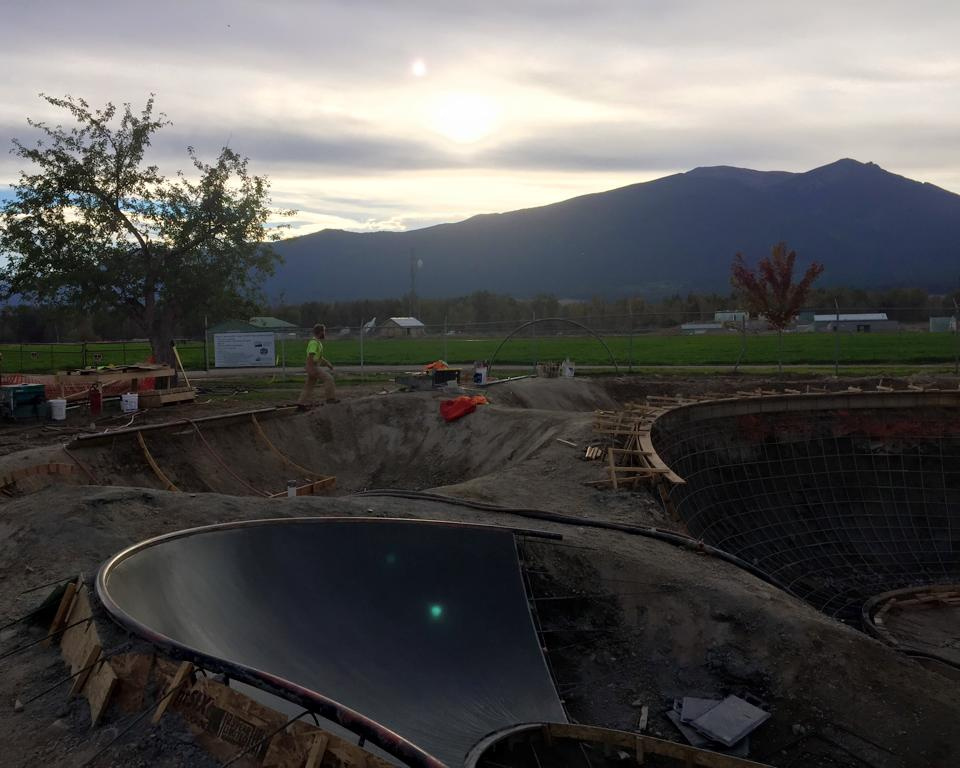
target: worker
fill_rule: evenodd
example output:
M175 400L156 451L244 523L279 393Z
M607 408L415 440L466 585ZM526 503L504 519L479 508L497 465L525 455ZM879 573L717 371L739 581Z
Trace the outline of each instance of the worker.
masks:
M313 327L313 337L308 343L306 353L306 379L303 390L298 401L299 407L304 408L312 402L313 388L318 379L322 380L324 389L324 396L327 403L334 403L339 402L336 396L336 389L333 376L320 366L326 367L333 372L334 367L323 355L323 348L322 341L325 337L325 325L318 324Z

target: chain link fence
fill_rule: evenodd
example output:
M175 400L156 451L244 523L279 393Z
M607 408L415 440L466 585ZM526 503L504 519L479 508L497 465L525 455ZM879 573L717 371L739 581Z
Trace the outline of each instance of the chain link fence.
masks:
M749 366L815 366L834 369L878 365L895 367L934 366L960 370L960 337L956 315L917 320L915 307L910 320L898 320L896 312L888 309L886 321L862 310L832 308L803 314L797 324L780 334L765 327L764 323L728 313L718 319L698 313L590 315L559 319L530 317L534 322L501 345L502 341L524 324L513 319L487 322L459 322L399 324L390 320L369 324L328 325L323 354L336 365L352 367L398 366L414 368L441 359L452 365L467 365L496 357L497 366L534 366L539 362L558 362L569 359L579 367L610 367L612 356L621 372L656 366L712 366L734 368ZM148 342L132 341L0 345L2 373L46 373L90 367L133 364L151 359ZM287 328L275 334L275 366L283 370L302 370L310 328ZM214 333L204 339L178 340L177 347L186 370L214 368ZM607 350L590 332L602 338Z

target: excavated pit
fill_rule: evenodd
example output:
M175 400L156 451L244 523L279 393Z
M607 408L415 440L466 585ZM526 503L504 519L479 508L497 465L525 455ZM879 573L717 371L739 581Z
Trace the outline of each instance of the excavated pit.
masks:
M337 492L352 492L373 488L424 489L462 482L517 466L570 430L589 430L589 414L568 411L484 405L458 423L446 424L438 412L439 396L426 393L387 398L367 397L301 414L280 413L242 416L218 422L184 423L171 428L83 440L76 448L76 454L100 484L165 488L164 478L180 491L237 495L268 495L284 491L287 482L335 476ZM163 478L151 466L144 452L148 452Z
M669 499L691 535L747 561L776 584L829 615L858 624L863 603L876 594L910 586L960 582L960 392L899 392L792 396L720 401L677 408L657 419L650 434L658 454L686 483L674 486Z

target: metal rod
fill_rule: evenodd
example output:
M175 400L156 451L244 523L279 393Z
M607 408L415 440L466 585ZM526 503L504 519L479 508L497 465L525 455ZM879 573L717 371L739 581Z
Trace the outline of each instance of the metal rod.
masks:
M91 664L75 672L70 675L59 680L47 688L26 700L20 703L24 707L56 689L62 684L71 680L92 669L99 664L108 660L111 657L103 657L102 648L95 661Z
M0 660L5 659L27 649L65 632L72 628L81 624L89 622L93 620L92 616L84 618L45 636L37 640L22 646L10 650L0 655Z
M87 768L103 755L115 743L148 715L158 708L165 700L181 689L180 686L175 686L168 691L157 701L155 705L146 709L138 715L122 730L102 748L90 758L82 764L81 768Z
M224 768L233 764L252 751L256 750L264 743L296 721L310 713L306 708L299 714L283 723L283 724L263 737L255 743L248 746L224 764Z

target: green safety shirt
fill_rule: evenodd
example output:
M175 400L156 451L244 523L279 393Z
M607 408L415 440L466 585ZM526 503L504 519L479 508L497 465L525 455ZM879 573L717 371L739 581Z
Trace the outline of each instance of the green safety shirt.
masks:
M308 360L311 353L314 354L314 362L318 363L322 355L323 347L319 340L314 338L309 341L306 350L306 355Z

